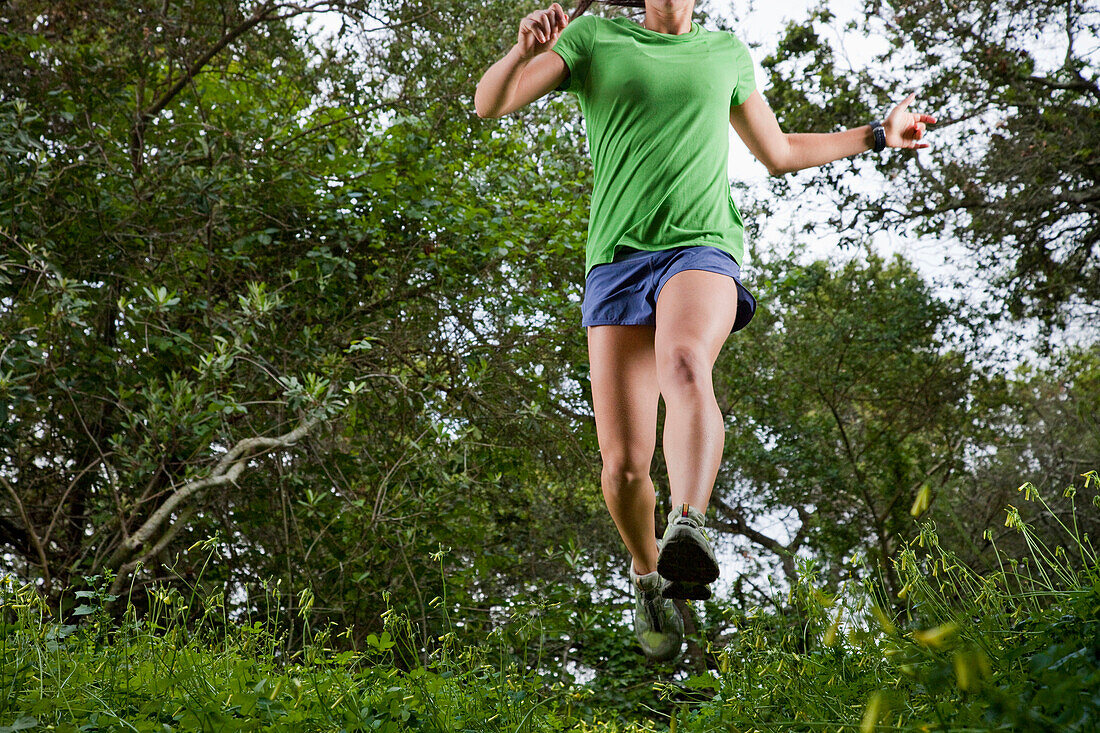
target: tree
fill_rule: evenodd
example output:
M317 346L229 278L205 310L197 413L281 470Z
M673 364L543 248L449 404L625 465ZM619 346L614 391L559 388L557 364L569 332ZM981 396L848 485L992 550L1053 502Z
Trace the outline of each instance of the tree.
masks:
M840 180L844 171L867 174L864 162L854 160L823 169L808 185L838 202L829 227L847 232L851 242L882 229L909 229L922 236L956 238L967 247L1014 317L1035 316L1055 326L1078 314L1090 318L1100 295L1100 187L1098 183L1100 134L1100 92L1094 64L1088 63L1088 45L1100 29L1100 15L1083 0L1026 2L907 0L890 4L868 0L857 32L891 44L873 68L843 68L840 55L813 29L835 18L824 6L805 23L792 24L775 54L762 61L775 86L770 98L781 120L792 129L833 129L881 114L898 91L918 85L920 110L937 114L933 149L918 155L892 153L874 164L887 181L881 196L865 196L855 178ZM790 182L778 181L775 185L784 190Z
M961 319L960 306L936 298L912 266L898 257L886 261L870 253L864 261L853 259L837 266L818 261L804 266L788 260L769 262L755 282L762 306L744 337L732 339L716 367L716 387L728 421L726 455L715 491L716 527L772 554L792 583L797 579L794 556L804 552L818 559L834 581L846 573L845 559L862 552L898 591L890 560L911 525L910 509L923 486L938 489L950 483L962 466L962 450L968 431L968 394L976 375L965 342L951 334ZM797 522L789 541L759 528L759 518L786 512Z
M947 497L949 505L959 507L948 519L958 535L955 545L969 548L970 556L963 559L974 567L997 568L986 543L975 540L990 530L997 545L1011 556L1024 556L1030 552L1017 531L1005 526L1006 506L1018 507L1025 521L1036 521L1034 532L1051 547L1064 543L1065 535L1060 523L1092 538L1100 531L1100 519L1090 505L1096 495L1089 492L1067 492L1067 486L1082 486L1082 476L1100 465L1100 423L1096 407L1100 402L1100 348L1096 344L1063 349L1045 364L1024 364L990 381L978 396L987 406L984 419L974 429L968 470L957 485L958 499ZM1035 511L1028 506L1028 492L1019 490L1025 482L1033 484L1050 506L1051 511ZM1076 565L1080 557L1068 557L1068 561Z
M0 177L0 223L5 243L0 300L0 405L4 411L0 539L14 555L7 569L34 579L55 604L83 576L116 571L116 587L192 581L202 569L185 554L167 577L161 564L213 534L222 560L204 573L240 613L258 607L261 578L283 578L288 609L298 588L313 586L316 608L364 636L386 607L381 590L422 616L444 583L432 553L450 545L449 569L478 568L469 590L491 606L533 572L572 573L551 549L605 517L594 504L576 499L593 485L592 432L583 410L583 340L576 307L585 214L560 192L585 186L568 153L556 165L530 155L530 140L574 150L575 139L532 127L487 128L453 96L455 76L433 85L429 62L386 85L375 48L313 38L291 20L292 6L214 2L180 8L162 4L22 4L6 30L0 73L3 173ZM434 37L415 31L411 14L399 39L376 43L394 53L407 41L421 56L448 52ZM375 6L333 3L354 27Z

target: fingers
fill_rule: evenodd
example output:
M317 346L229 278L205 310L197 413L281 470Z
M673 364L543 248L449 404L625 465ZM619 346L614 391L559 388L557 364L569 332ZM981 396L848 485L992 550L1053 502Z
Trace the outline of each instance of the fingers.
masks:
M910 112L914 124L915 123L935 124L936 120L933 116L921 113ZM896 106L895 111L899 113L905 112L908 106L915 100L916 92L912 92Z
M558 34L568 24L568 19L562 6L557 3L553 3L545 12L545 17L548 22L548 29L552 37Z
M926 130L926 125L936 123L935 117L925 114L918 114L914 113L912 116L912 123L910 129L918 140L921 138Z
M520 36L530 36L537 43L542 43L541 39L539 38L540 32L536 28L533 20L529 18L524 18L520 23Z
M530 35L538 44L544 44L554 39L558 33L569 22L562 7L557 3L553 3L550 8L532 13L522 20L520 26L520 32Z
M916 96L916 92L914 91L909 94L902 102L898 104L898 107L903 110L907 108L909 104L910 104L914 101Z
M537 19L538 26L541 33L541 42L547 42L551 36L552 32L549 16L546 12L543 12L541 16Z
M563 29L568 22L568 17L562 6L559 3L555 2L549 8L554 11L555 17L558 22L557 24Z
M915 149L924 149L932 146L926 142L920 142L924 136L928 125L936 123L936 117L927 114L908 111L907 107L915 100L917 92L913 91L909 94L891 110L884 122L887 129L888 146Z
M548 35L547 31L544 29L538 19L530 18L526 18L521 21L520 33L532 37L535 43L540 44L546 43Z
M913 115L915 121L908 129L909 135L906 136L910 144L906 146L915 149L925 149L931 147L929 143L925 142L919 142L923 137L926 130L924 119L934 122L934 119L926 115Z

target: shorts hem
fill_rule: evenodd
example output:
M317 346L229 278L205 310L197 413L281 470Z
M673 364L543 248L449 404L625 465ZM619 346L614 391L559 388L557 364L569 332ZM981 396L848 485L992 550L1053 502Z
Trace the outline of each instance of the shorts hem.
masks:
M655 321L644 320L642 321L623 322L611 320L599 320L601 321L589 322L582 321L582 327L610 325L629 326L656 326Z
M658 301L661 293L669 281L679 273L689 271L698 271L709 272L726 276L734 280L738 285L742 285L738 277L726 271L720 269L696 266L690 266L677 270L659 283L658 287L654 294L654 302Z

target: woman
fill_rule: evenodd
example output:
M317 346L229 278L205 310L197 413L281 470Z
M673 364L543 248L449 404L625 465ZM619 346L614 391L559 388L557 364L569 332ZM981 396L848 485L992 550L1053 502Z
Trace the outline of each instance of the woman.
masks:
M630 574L636 597L635 631L646 655L659 660L679 655L684 625L672 598L707 599L720 570L702 527L724 447L723 419L713 393L711 370L725 339L750 321L757 304L739 280L743 251L741 218L731 198L728 179L728 121L754 156L774 175L816 166L872 149L928 147L920 139L932 117L907 111L912 93L881 122L829 134L785 134L755 85L752 63L745 45L730 33L705 30L691 20L696 0L611 0L608 4L645 7L645 22L582 15L592 0L582 0L569 19L558 2L521 20L516 45L484 74L475 93L478 116L501 117L557 89L577 93L584 118L595 173L587 247L582 325L587 328L594 413L602 462L601 484L607 506L632 557ZM673 508L661 542L655 540L655 494L649 475L655 444L658 400L662 397L666 407L663 441Z

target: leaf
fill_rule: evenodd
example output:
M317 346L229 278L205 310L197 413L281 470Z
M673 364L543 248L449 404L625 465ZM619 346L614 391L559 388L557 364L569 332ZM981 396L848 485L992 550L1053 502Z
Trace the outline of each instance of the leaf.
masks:
M15 731L28 730L37 726L38 722L37 719L31 716L21 716L20 718L16 719L12 725L0 727L0 733L14 733Z
M684 682L684 686L690 689L718 689L720 682L716 677L708 674L704 674L691 677Z

